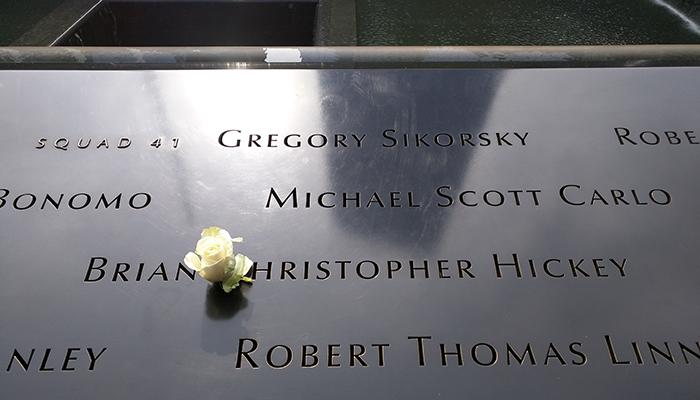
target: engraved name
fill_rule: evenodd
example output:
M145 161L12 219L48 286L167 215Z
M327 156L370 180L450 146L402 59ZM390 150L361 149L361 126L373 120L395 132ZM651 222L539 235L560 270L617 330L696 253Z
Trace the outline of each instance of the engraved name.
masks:
M414 191L359 192L343 192L329 191L315 192L301 191L296 187L286 190L280 190L270 187L265 202L265 208L326 208L355 208L359 209L382 208L420 208L427 205L419 201L420 196ZM470 190L455 189L448 185L436 187L432 192L433 197L429 202L440 208L457 206L464 207L538 207L542 204L544 189L529 189L525 188ZM557 199L569 206L668 206L673 199L667 190L659 188L646 189L626 188L597 189L584 187L576 184L566 184L557 190Z
M58 350L50 348L40 349L35 348L27 349L14 349L7 364L6 373L15 370L26 372L32 371L43 372L67 372L79 370L83 370L92 371L96 368L98 360L103 356L108 347L98 348L87 347L85 348L76 347Z
M230 129L220 133L218 137L219 145L228 148L248 147L253 148L276 148L280 147L291 148L361 148L372 144L384 148L426 148L435 147L442 148L507 147L526 147L529 132L504 131L500 132L480 132L476 133L460 132L414 133L399 132L394 129L383 130L380 135L372 135L352 133L314 133L302 135L298 133L276 134L246 133L238 129Z
M331 280L359 279L363 280L386 279L416 279L420 280L469 279L486 276L504 279L552 278L556 279L569 278L607 278L614 277L625 278L627 273L628 259L611 257L577 258L555 257L529 258L515 253L507 254L493 253L488 264L480 265L469 259L401 260L334 260L263 262L254 262L249 276L257 280Z
M238 344L236 368L239 369L245 366L256 369L262 364L270 368L279 369L288 367L296 360L300 368L313 368L320 365L330 368L338 368L342 366L353 367L357 366L366 367L371 366L381 367L385 366L385 353L390 344L386 343L361 344L357 343L345 345L335 344L318 345L314 344L303 344L294 349L290 345L276 344L263 349L257 340L252 338L240 338Z
M412 259L356 260L303 260L255 261L248 275L255 280L304 281L349 280L387 280L400 279L423 280L471 280L483 277L506 280L547 279L592 279L627 278L629 263L627 257L528 257L514 253L492 253L488 259L477 262L467 258L457 259L428 259L416 260ZM181 263L167 265L163 262L151 264L140 262L114 262L105 257L91 257L85 270L83 282L87 283L102 282L140 282L195 281L196 273Z
M105 257L91 257L84 277L83 282L98 282L104 279L114 282L120 281L125 282L129 281L140 282L179 280L188 280L193 281L197 273L179 262L174 272L168 273L168 270L163 262L156 265L148 265L142 262L138 263L118 262L109 265L109 260Z
M436 339L431 335L409 335L404 342L362 343L266 343L256 338L242 337L238 339L235 369L257 369L261 368L280 369L289 367L306 368L356 368L397 366L403 368L407 365L392 364L391 359L396 352L413 353L413 365L420 368L431 367L464 367L523 366L582 367L590 366L591 354L602 354L605 359L600 360L616 366L633 366L700 365L700 342L686 342L678 340L623 341L606 334L600 339L587 343L582 340L560 341L527 341L520 339L516 341L493 342L485 340L464 343ZM598 349L596 353L588 352L592 347Z
M696 145L700 144L700 140L694 130L673 130L657 131L647 130L637 131L624 127L617 127L613 129L619 145L646 145L650 146L663 145Z
M24 193L17 194L13 193L8 189L0 188L0 209L5 208L21 211L30 210L49 210L70 209L74 210L93 209L97 210L104 209L112 209L117 210L123 208L129 208L135 210L140 210L149 206L152 200L151 194L144 192L132 194L126 194L120 193L108 195L104 193L96 194L92 194L84 192L76 193L58 193L46 194Z
M499 147L504 146L508 147L513 146L526 146L526 142L529 132L497 132L463 133L446 133L444 132L432 134L415 134L399 133L394 129L387 129L382 132L382 147L484 147L495 146Z

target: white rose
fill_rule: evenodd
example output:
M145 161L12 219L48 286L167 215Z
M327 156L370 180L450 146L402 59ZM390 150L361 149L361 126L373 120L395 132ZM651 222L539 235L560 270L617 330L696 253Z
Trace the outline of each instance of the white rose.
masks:
M250 278L245 277L253 263L249 258L241 254L234 254L233 243L242 243L242 237L232 238L226 230L216 227L203 229L200 240L196 244L195 252L188 252L184 259L185 264L190 268L198 272L200 276L211 283L222 282L223 289L227 292L238 286L241 280L251 282Z

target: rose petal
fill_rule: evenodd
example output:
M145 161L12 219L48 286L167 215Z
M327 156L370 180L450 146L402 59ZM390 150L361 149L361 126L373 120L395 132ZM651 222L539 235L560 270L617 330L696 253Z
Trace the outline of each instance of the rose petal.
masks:
M223 260L220 263L200 269L199 273L201 277L208 281L213 283L218 282L223 282L226 278L226 265L228 264L227 260Z
M221 230L221 228L215 226L214 226L203 229L201 236L202 237L213 236L217 236Z
M231 242L232 240L230 233L227 230L223 229L219 229L219 233L218 233L217 237L220 237L226 239L226 241Z
M234 237L236 238L232 238L231 241L235 243L241 243L243 242L243 238L241 237Z
M201 269L201 263L200 259L196 254L192 252L188 252L185 257L184 260L185 265L191 269L198 271Z
M206 249L222 241L219 238L210 236L200 238L196 244L195 253L201 256L203 256Z

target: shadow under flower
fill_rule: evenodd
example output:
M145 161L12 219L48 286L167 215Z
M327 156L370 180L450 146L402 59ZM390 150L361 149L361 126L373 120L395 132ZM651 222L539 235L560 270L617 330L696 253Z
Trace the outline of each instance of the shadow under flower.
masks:
M237 313L247 307L248 301L244 295L244 291L249 290L249 285L243 284L229 293L225 293L222 288L220 283L208 286L205 304L206 314L211 320L220 320L233 318Z

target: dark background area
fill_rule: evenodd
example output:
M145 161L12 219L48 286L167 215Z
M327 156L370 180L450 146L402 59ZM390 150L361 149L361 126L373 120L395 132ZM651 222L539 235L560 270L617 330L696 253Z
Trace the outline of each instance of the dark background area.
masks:
M57 44L63 46L251 46L313 46L317 3L309 2L267 2L263 3L247 2L145 2L131 1L107 3L96 10L71 34Z
M66 0L3 0L0 6L0 44L5 46L10 45L24 33Z
M317 25L309 29L307 22L291 24L298 31L288 31L286 25L263 16L272 14L264 9L271 4L260 4L260 11L243 14L233 6L224 12L217 12L193 25L187 23L191 14L164 2L156 7L163 11L156 17L145 12L140 20L132 14L126 19L132 24L141 23L141 28L129 30L143 36L136 41L132 35L128 41L114 40L110 45L156 45L161 45L166 35L173 39L166 45L308 45L308 31L323 32L312 41L317 45L470 45L615 45L638 44L700 44L700 2L696 0L591 0L587 1L513 0L443 0L421 1L373 0L319 0L319 12L325 6L325 12L313 14ZM4 0L0 6L0 45L48 45L91 8L96 0ZM247 21L241 32L231 30L227 21ZM165 20L180 28L180 35L172 35L164 25ZM200 36L200 40L189 43L181 38ZM289 43L276 42L275 37L287 37ZM343 32L340 25L352 27ZM212 32L223 37L212 38ZM110 29L107 23L101 29Z
M466 0L434 0L429 2L358 0L358 41L360 45L419 45L424 44L447 45L604 45L700 43L700 32L693 31L681 18L668 9L650 0L575 0L563 1L541 0L492 0L486 1ZM699 6L693 8L691 2L666 2L688 15Z

